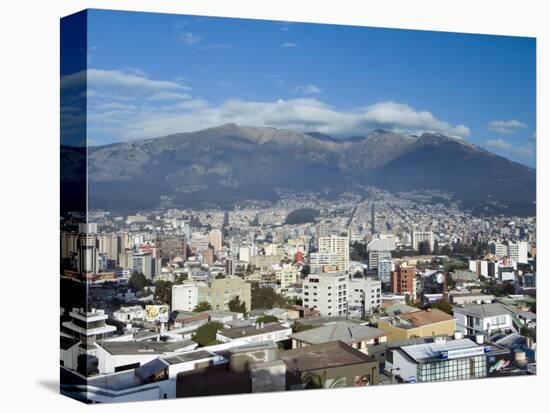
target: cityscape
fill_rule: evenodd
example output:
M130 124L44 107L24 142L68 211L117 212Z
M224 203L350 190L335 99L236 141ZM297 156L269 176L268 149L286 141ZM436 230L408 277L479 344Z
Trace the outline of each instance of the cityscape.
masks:
M503 69L499 76L515 79L511 89L521 90L502 113L525 111L519 120L498 120L472 109L471 119L443 121L431 113L393 102L356 104L352 86L345 89L356 109L342 109L316 85L292 85L286 93L301 95L270 102L243 89L220 106L188 78L153 79L159 74L136 70L136 60L117 48L131 43L110 36L134 34L137 26L153 33L169 26L190 56L198 56L196 76L219 62L208 54L238 49L214 37L225 35L228 43L255 33L266 42L275 32L277 53L293 52L314 37L330 51L333 32L339 40L418 41L415 47L473 41L497 59L526 53L530 65L534 59L531 39L429 32L431 42L421 43L428 32L93 10L74 14L62 20L62 54L60 268L60 393L86 403L111 403L251 393L378 386L535 375L537 346L536 276L537 246L534 98L522 94L534 88L529 64L519 78L514 68ZM166 40L162 34L141 44L140 59L148 54L162 61L153 49ZM262 81L285 86L291 75L261 73ZM216 90L238 89L237 80L217 80ZM488 81L485 100L498 100ZM82 35L87 51L82 54L75 33ZM465 111L451 104L439 113ZM241 71L227 63L225 76ZM472 88L477 90L480 81L473 72ZM470 55L470 43L456 53ZM312 73L320 70L312 52ZM435 63L443 56L430 49ZM415 68L398 70L407 77Z

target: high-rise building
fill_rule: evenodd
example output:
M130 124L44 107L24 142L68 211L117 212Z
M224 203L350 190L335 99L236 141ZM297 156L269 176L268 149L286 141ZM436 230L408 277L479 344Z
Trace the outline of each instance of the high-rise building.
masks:
M434 246L434 236L433 232L429 231L412 231L411 236L412 249L417 250L419 249L419 244L422 242L428 242L430 250L431 251L433 250Z
M515 261L517 263L522 263L526 264L528 261L528 243L524 241L520 241L515 243L508 243L508 255L511 261Z
M391 278L391 291L395 294L407 294L413 297L417 296L416 295L416 267L404 264L399 265L393 273L392 271Z
M329 252L323 253L319 252L309 254L309 265L311 273L321 273L325 267L333 267L338 265L338 254Z
M365 277L363 278L354 278L349 281L349 288L348 295L349 301L348 308L360 308L363 315L367 313L370 313L381 306L381 282L370 277Z
M507 256L508 256L508 246L498 241L493 241L489 243L489 245L491 254L492 254L500 258Z
M369 254L369 258L368 265L370 270L374 270L378 268L380 260L391 260L392 257L390 252L388 251L370 251Z
M210 244L214 249L216 251L220 251L222 248L223 242L222 231L218 229L214 229L209 232L208 236L208 240Z
M319 239L319 245L318 249L320 253L336 253L338 257L337 262L340 271L347 273L349 270L349 241L348 237L344 236L338 236L332 235L328 237L323 237Z
M138 273L142 273L147 279L151 279L154 275L153 270L152 256L151 253L146 253L140 252L142 253L135 253L133 256L133 271L137 271Z
M392 259L379 259L377 272L378 274L378 278L383 284L388 285L390 284L391 280L391 272L394 271L394 264Z
M321 316L345 316L347 313L348 289L348 277L345 273L339 272L331 273L309 274L303 284L303 291L302 295L303 301L303 306L310 309L315 309L320 312Z

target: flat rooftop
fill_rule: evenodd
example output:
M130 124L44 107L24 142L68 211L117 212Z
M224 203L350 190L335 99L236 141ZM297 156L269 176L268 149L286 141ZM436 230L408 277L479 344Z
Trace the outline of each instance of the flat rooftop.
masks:
M340 341L332 341L334 342L313 345L283 352L279 354L279 358L285 363L288 371L306 371L345 366L359 364L374 361L372 357L368 356Z
M172 342L158 342L142 341L114 342L105 341L97 344L113 355L120 355L155 354L163 355L163 354L175 352L191 345L196 344L193 340L183 340L182 341Z
M316 344L329 342L337 340L350 344L374 339L387 336L387 333L379 329L346 321L336 322L336 323L318 327L290 335L290 338L305 342L311 344Z
M277 323L267 323L261 328L256 328L255 325L243 327L238 327L219 330L218 333L224 336L229 338L234 339L253 336L267 333L288 330L289 328Z

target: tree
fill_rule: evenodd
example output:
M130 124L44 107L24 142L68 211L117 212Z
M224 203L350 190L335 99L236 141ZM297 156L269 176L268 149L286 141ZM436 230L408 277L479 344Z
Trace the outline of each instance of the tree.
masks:
M437 255L438 253L439 255L439 244L438 240L434 240L433 254Z
M251 309L271 309L275 307L286 308L290 307L292 303L288 299L281 295L276 292L273 288L269 287L260 287L257 283L253 283L251 290Z
M268 323L279 322L279 320L276 316L270 315L265 315L260 317L259 316L256 320L256 323Z
M220 272L219 271L215 277L215 279L222 279L227 278Z
M138 292L142 290L143 290L143 288L149 284L147 279L144 274L136 271L134 271L130 277L128 283L133 292Z
M160 281L155 282L154 287L155 285L155 291L154 296L155 300L159 301L163 303L171 305L172 282L163 280L158 280Z
M217 331L223 329L223 325L218 322L209 322L199 327L192 336L192 340L196 342L201 347L210 345L217 344L216 335Z
M526 326L522 326L520 332L521 335L532 339L535 340L536 340L536 328L531 328Z
M236 312L246 314L246 304L245 302L240 300L239 296L235 296L229 301L228 306L229 310L233 312Z
M188 275L186 274L180 274L174 283L175 284L182 284L188 279Z
M447 301L443 299L440 299L435 302L432 306L432 308L435 308L440 310L451 315L453 315L453 306Z
M421 241L418 245L418 250L420 255L429 255L431 251L430 248L429 242L427 241Z
M212 310L212 308L211 304L205 301L202 301L197 304L193 310L195 312L203 312Z
M338 388L342 388L346 387L346 381L345 377L337 377L328 384L328 374L325 369L321 374L313 373L307 373L303 378L303 383L306 387L306 389L323 389Z
M309 330L315 328L313 325L305 324L301 323L295 320L292 326L292 331L293 333L297 333L303 331Z

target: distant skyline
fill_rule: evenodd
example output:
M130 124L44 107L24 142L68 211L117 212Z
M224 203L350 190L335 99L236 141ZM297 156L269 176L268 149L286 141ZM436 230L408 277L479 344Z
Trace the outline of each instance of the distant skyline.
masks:
M318 24L294 23L147 13L90 10L88 30L88 138L91 145L158 137L173 133L194 131L230 122L254 126L271 126L302 131L316 131L336 137L365 135L377 127L409 134L431 131L462 138L515 161L535 167L536 91L536 44L533 38L463 34Z

